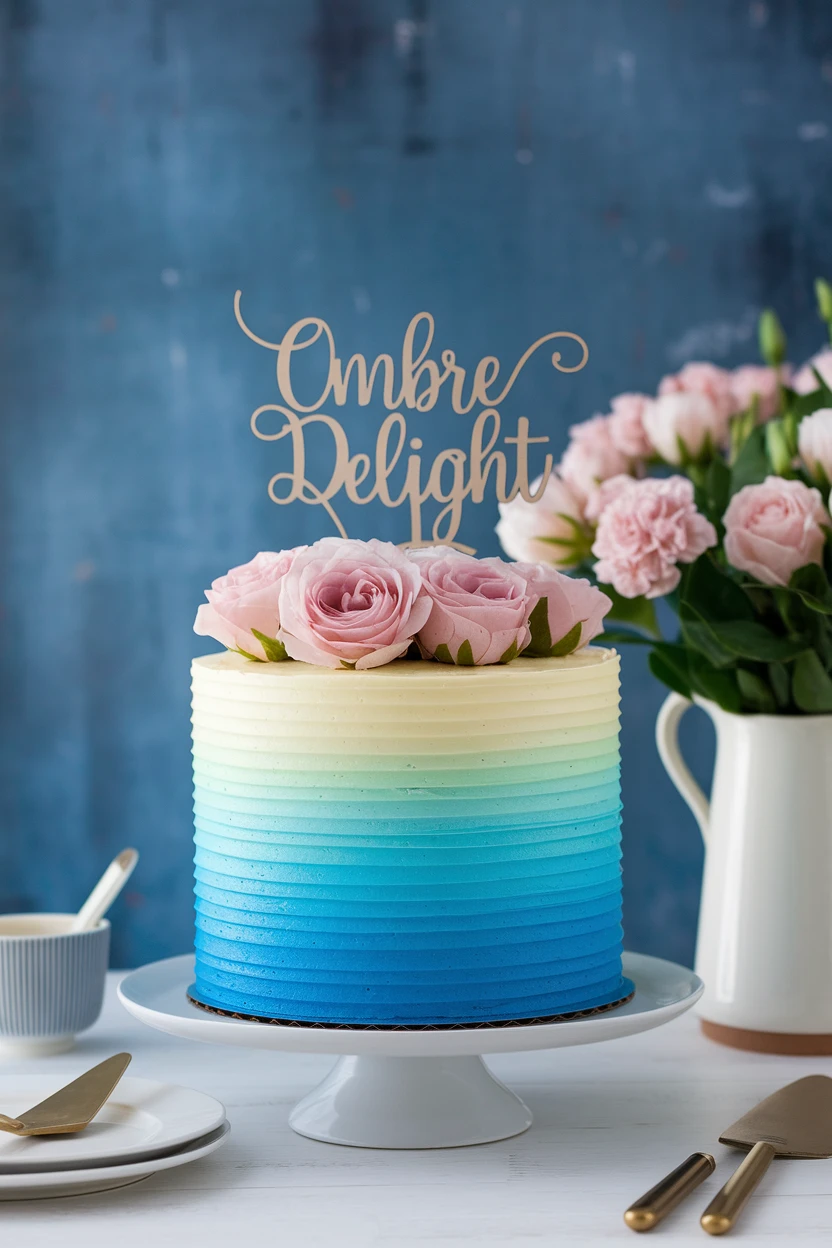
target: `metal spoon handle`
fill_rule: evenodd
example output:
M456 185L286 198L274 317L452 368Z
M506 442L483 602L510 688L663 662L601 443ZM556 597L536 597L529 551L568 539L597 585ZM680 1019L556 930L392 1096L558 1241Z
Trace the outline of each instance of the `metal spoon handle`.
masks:
M715 1169L714 1157L707 1153L697 1152L692 1154L680 1165L629 1207L624 1215L625 1223L634 1231L647 1231L659 1224L678 1204L707 1178Z
M731 1229L747 1201L765 1174L776 1153L775 1147L767 1141L759 1141L753 1148L711 1202L700 1219L701 1227L711 1235L721 1235Z

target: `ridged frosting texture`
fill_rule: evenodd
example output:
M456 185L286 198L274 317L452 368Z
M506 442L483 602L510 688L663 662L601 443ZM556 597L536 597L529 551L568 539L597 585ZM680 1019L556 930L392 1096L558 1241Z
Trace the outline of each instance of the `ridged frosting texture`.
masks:
M326 1023L417 1025L538 1018L606 1004L627 993L621 972L618 657L612 650L589 649L563 659L526 659L502 666L467 668L407 660L367 671L329 670L301 663L258 664L229 653L194 660L192 669L195 802L196 997L205 1004L264 1017Z

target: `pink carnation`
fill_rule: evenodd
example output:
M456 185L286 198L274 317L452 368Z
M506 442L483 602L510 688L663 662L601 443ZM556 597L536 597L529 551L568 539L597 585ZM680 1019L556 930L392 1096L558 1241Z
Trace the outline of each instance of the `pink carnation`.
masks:
M610 417L597 415L591 419L570 428L570 442L559 466L559 473L584 508L591 503L600 483L612 476L627 472L630 465L629 458L616 446L611 434Z
M704 395L716 409L720 418L725 422L738 410L732 388L732 376L729 371L707 362L689 362L676 374L668 375L661 381L658 391L659 396L681 393Z
M828 387L832 388L832 348L824 348L804 365L795 376L792 381L792 388L799 394L809 394L820 387L814 370L819 374Z
M748 410L755 395L759 404L759 418L762 423L775 417L779 404L779 389L780 379L777 369L754 365L747 365L735 368L729 377L736 410L740 412ZM786 379L787 370L782 370L783 381Z
M612 605L611 599L587 580L574 578L539 564L517 563L511 567L525 579L535 607L542 598L547 599L547 614L550 638L553 646L564 639L580 621L581 629L575 649L586 645L603 630L603 620Z
M208 602L199 607L193 629L199 635L212 637L227 648L266 662L267 656L261 641L254 635L255 631L270 639L276 639L280 624L279 594L282 581L296 557L305 546L281 552L260 552L250 562L232 569L225 575L215 580L206 594Z
M597 492L588 519L597 523L602 513L620 494L628 489L633 483L633 477L628 474L619 474L602 483Z
M568 567L577 562L574 548L577 532L570 518L578 524L582 523L581 506L567 485L554 472L548 478L543 494L537 502L530 503L519 494L511 502L499 504L500 519L496 527L497 536L505 552L513 559L544 562L561 567ZM536 495L542 479L538 477L530 486L531 493Z
M645 430L643 420L645 409L650 400L648 396L636 393L625 393L612 398L608 427L611 440L617 449L631 460L645 459L651 456L653 449Z
M744 487L733 496L724 516L726 557L735 568L749 573L764 584L786 586L796 568L821 563L825 538L822 526L832 523L819 491L798 480L788 480L770 475L763 483Z
M528 597L525 579L509 564L497 558L479 560L449 547L438 546L410 551L410 558L421 573L425 591L432 603L430 616L419 632L417 640L424 655L433 659L441 647L455 664L460 662L460 650L467 642L470 649L469 665L498 664L507 654L514 657L527 646L530 639L528 617L533 604Z
M718 540L712 524L695 509L693 484L682 476L673 476L666 479L644 479L619 490L616 497L602 510L592 550L598 560L594 570L600 582L610 583L618 593L627 598L643 596L654 598L672 591L681 579L677 563L691 563Z
M331 668L352 667L363 669L383 665L404 654L431 612L431 601L423 588L418 567L397 547L389 542L323 538L297 555L282 582L279 605L281 627L278 636L292 658Z

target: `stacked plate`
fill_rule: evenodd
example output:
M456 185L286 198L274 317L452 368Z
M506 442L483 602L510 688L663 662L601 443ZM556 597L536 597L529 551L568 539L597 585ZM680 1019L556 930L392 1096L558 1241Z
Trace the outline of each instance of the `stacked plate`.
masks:
M219 1148L230 1130L223 1105L209 1096L191 1089L125 1076L88 1128L75 1134L23 1138L0 1132L0 1200L34 1199L102 1191L132 1184L154 1173L196 1161ZM0 1107L10 1117L56 1092L55 1074L0 1079Z

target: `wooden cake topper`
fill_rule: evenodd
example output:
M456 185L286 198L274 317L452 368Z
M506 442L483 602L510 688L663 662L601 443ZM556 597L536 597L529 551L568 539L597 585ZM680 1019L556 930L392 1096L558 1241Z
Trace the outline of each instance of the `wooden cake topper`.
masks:
M473 549L457 541L465 500L482 503L490 476L497 502L509 502L519 494L531 503L541 497L553 466L553 455L546 453L541 481L534 494L530 489L528 455L530 445L549 443L548 436L531 437L528 417L517 417L515 433L502 435L503 449L496 449L503 425L498 408L509 394L524 366L544 344L565 338L580 348L580 359L573 365L564 364L559 349L553 352L550 363L561 373L579 372L588 360L588 346L579 335L564 330L547 333L530 345L501 384L499 359L487 355L478 362L470 380L451 349L441 350L438 362L429 355L434 336L434 317L426 311L413 316L404 335L399 372L391 355L379 354L369 369L364 355L354 353L344 365L337 354L333 332L323 318L307 317L295 322L277 344L253 333L241 313L241 291L235 292L235 317L248 338L276 354L276 380L282 403L261 404L251 415L251 429L257 438L271 443L287 439L292 452L291 469L275 473L268 484L269 497L282 506L296 501L324 507L342 537L348 536L332 502L343 491L349 501L361 505L377 499L387 508L409 506L410 538L401 544L412 547L442 543L473 554ZM455 413L464 415L477 409L467 450L453 446L438 453L429 467L421 461L422 438L409 435L405 409L422 413L432 410L443 391ZM346 431L339 420L321 410L325 405L344 407L350 400L364 407L375 401L387 409L376 436L374 454L351 452ZM328 354L326 381L318 395L297 395L293 386L292 363L294 355L317 345ZM307 478L305 434L310 426L323 426L331 436L335 459L329 480L319 486ZM423 528L422 507L429 499L441 505L426 538ZM408 452L398 474L400 484L394 489L390 481L408 447ZM509 457L513 458L513 476L510 481Z

